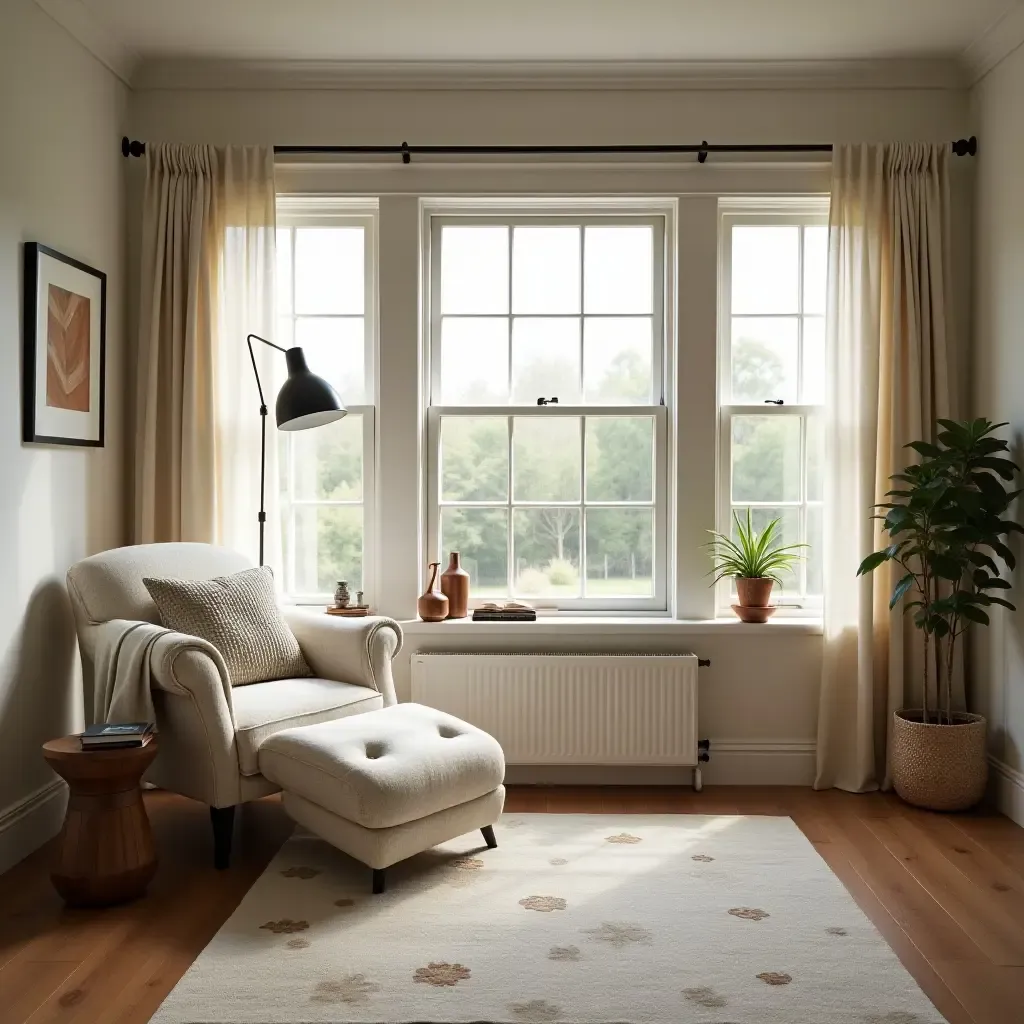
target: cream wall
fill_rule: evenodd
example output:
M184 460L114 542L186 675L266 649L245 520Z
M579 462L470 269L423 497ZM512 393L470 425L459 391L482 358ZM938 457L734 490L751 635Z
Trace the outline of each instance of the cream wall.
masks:
M128 122L132 138L158 141L305 144L359 143L602 144L684 141L757 142L921 139L952 140L970 132L966 92L946 89L793 89L781 90L364 90L140 90L131 96ZM378 470L380 511L381 609L404 618L412 616L420 573L418 456L419 446L417 196L530 193L672 196L679 203L679 345L686 358L677 377L679 504L677 510L679 544L692 551L714 520L714 404L716 195L801 191L827 189L827 168L728 168L718 156L703 167L617 169L522 167L502 171L415 165L341 170L329 166L305 173L282 167L281 181L286 189L381 195L381 398L378 442L389 450ZM700 733L712 739L714 756L706 778L718 782L808 782L812 781L821 638L804 628L783 626L762 633L712 626L667 627L661 632L563 630L557 638L454 633L413 626L395 667L400 697L409 696L409 657L414 650L488 648L692 650L713 661L701 678ZM969 309L970 165L955 163L958 253L956 306L966 333ZM678 588L680 616L699 619L714 612L694 558L676 560L691 579ZM141 168L135 163L129 176L137 183Z
M123 543L123 373L124 228L123 161L117 146L128 90L103 66L29 0L4 0L0 21L0 291L0 767L0 872L44 840L60 825L62 792L39 752L41 741L69 732L83 717L74 629L63 580L67 565L89 553ZM21 329L22 243L40 241L108 273L106 448L95 450L21 444Z
M1012 441L1018 463L1024 461L1024 116L1024 49L1019 49L991 71L972 91L973 121L979 140L975 218L976 250L974 347L974 413L1008 423L1007 435ZM975 631L973 677L978 707L989 717L992 728L990 746L1003 810L1024 825L1024 600L1017 589L1018 612L995 615L991 629ZM1019 542L1015 546L1019 560L1024 553Z

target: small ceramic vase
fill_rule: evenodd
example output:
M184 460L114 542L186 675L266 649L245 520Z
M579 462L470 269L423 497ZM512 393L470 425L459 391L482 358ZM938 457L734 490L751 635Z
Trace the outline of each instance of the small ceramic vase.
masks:
M345 608L350 607L351 595L347 581L338 581L334 595L335 607L340 608Z
M470 575L461 567L460 552L451 552L449 565L441 577L441 589L450 602L447 614L448 619L462 618L468 616L468 606L470 586Z
M438 571L440 566L439 562L429 563L430 575L426 590L419 598L417 604L417 610L421 620L429 622L440 622L447 617L449 606L449 600L438 588Z
M356 607L365 607L364 602L364 592L360 590L361 591L357 591L356 598Z

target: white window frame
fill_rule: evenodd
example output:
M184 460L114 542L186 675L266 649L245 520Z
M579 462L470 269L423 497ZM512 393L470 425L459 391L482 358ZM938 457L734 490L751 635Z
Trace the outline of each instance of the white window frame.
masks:
M428 369L425 382L427 394L427 526L425 539L427 560L440 560L440 510L442 505L508 509L508 568L510 585L514 577L512 508L527 507L571 507L580 509L580 560L581 586L585 588L586 563L585 508L653 507L652 568L652 595L647 597L559 598L538 596L523 598L539 609L575 614L582 612L632 614L667 613L671 554L668 525L670 517L668 485L670 463L668 389L671 351L667 343L666 300L670 293L666 273L666 240L673 237L670 208L661 202L615 204L551 199L531 205L484 204L480 200L460 210L447 205L442 211L425 210L427 250L424 262ZM655 285L652 306L652 404L644 405L564 404L542 406L514 403L470 406L434 404L433 397L440 394L441 303L440 238L444 226L507 226L511 235L514 226L605 225L612 224L649 225L654 231L652 277ZM513 416L570 416L581 417L581 493L579 502L513 501L511 448ZM652 502L586 502L585 496L586 444L585 417L650 415L654 422L654 470ZM505 502L442 502L440 494L440 423L443 416L507 417L509 436L508 492ZM579 314L562 314L565 318L583 318L582 294ZM470 601L470 608L486 602L487 597ZM512 262L510 238L509 280L511 289ZM511 300L507 317L513 319ZM581 268L585 256L581 243ZM580 373L585 372L581 355Z
M277 228L318 227L362 227L364 231L364 395L359 403L350 402L345 395L341 396L349 414L361 416L363 425L362 477L362 500L299 499L295 495L294 454L295 432L279 431L281 467L285 485L281 497L280 516L289 537L281 542L285 552L284 593L286 601L300 605L321 605L332 602L334 592L312 593L293 590L296 575L294 510L300 507L363 507L363 601L372 608L377 605L377 518L376 499L377 453L376 407L378 399L378 238L378 205L376 200L329 196L277 196ZM295 281L294 239L293 235L291 270L292 313L277 312L277 320L299 318L294 309Z
M732 228L738 225L819 226L828 224L829 200L819 197L722 201L719 208L718 423L717 530L728 535L732 528L732 418L737 415L795 416L800 418L801 489L799 501L741 502L744 507L798 508L800 538L807 538L807 508L823 502L807 500L807 418L824 415L825 405L797 403L781 405L731 402L732 287ZM806 563L801 561L797 570L799 591L778 599L779 615L804 616L822 614L822 596L806 594ZM804 247L802 232L799 252L798 355L797 368L798 380L802 380L804 317ZM735 600L730 581L721 581L716 588L717 614L731 614L730 605ZM750 314L765 318L772 318L772 314ZM777 316L793 317L793 312Z

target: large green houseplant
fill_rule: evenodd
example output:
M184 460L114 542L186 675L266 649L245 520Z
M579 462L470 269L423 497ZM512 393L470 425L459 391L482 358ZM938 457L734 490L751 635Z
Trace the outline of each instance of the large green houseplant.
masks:
M901 603L923 635L922 708L899 710L894 715L890 767L896 791L911 803L942 810L964 809L982 798L986 778L985 719L953 710L953 679L957 664L958 641L971 624L988 625L991 606L1015 607L1002 595L1012 586L1001 574L1015 566L1015 557L1006 543L1007 535L1024 529L1007 516L1007 509L1021 491L1009 489L1020 469L1008 455L1010 445L992 434L1005 425L981 418L962 422L940 420L936 444L918 440L907 445L919 454L921 461L892 476L895 486L877 508L890 544L864 559L857 575L867 574L891 562L901 569L892 591L890 609Z

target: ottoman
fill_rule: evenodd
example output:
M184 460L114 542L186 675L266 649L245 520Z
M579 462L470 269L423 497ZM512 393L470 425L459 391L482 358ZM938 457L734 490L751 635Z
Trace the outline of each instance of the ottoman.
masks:
M480 828L488 848L497 846L492 827L501 814L504 801L504 758L500 745L489 734L444 712L408 702L346 718L278 732L266 740L258 751L259 772L282 788L284 808L292 819L373 870L373 892L384 892L386 867L435 845Z

